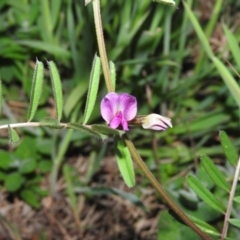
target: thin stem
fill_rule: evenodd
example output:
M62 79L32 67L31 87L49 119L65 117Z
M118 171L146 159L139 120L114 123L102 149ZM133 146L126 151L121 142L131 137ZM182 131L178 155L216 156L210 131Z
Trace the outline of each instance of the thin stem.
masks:
M98 42L99 52L102 64L103 72L108 92L113 92L114 90L113 85L111 80L111 76L106 52L104 39L103 34L102 24L101 17L100 8L100 4L99 0L94 0L93 3L94 20L96 29L97 40Z
M8 125L9 126L13 128L17 128L30 127L38 127L42 126L40 127L45 126L38 122L25 122L23 123L18 123L10 124L2 125L1 124L0 129L8 129ZM67 128L67 124L65 123L59 123L59 125L65 128L66 126Z
M236 188L238 181L239 174L240 170L240 158L239 158L237 166L235 172L233 181L232 186L230 193L229 198L227 209L225 216L223 228L221 236L221 240L224 240L226 238L228 230L229 222L228 223L231 214L233 199L235 195Z
M137 152L132 142L127 138L125 140L131 154L133 158L136 162L139 167L152 184L158 193L164 198L167 203L186 224L190 227L205 240L211 240L211 238L199 229L184 213L172 200L165 191L155 178L150 171L146 166L141 158ZM100 11L100 7L99 0L94 0L93 3L94 17L96 29L96 33L97 37L99 50L104 74L107 88L109 92L113 91L113 86L111 81L111 77L108 62L105 47L103 35L101 18Z
M148 168L147 167L136 150L132 142L126 137L125 136L125 141L134 160L138 166L151 183L155 189L166 202L169 207L180 217L183 222L187 225L201 237L205 240L211 240L211 238L207 235L192 222L188 217L175 203L159 183Z

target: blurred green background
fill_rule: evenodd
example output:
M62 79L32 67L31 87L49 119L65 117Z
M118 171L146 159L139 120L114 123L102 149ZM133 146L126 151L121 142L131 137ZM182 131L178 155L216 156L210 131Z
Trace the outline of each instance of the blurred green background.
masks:
M212 192L226 203L228 197L216 188L203 170L199 160L200 156L204 154L211 156L214 161L231 180L233 169L226 163L219 140L219 130L225 130L236 147L240 146L239 133L239 109L218 71L206 54L181 2L176 1L177 8L146 0L124 1L117 0L113 1L101 0L102 19L107 52L109 59L115 63L117 72L116 92L126 92L135 96L138 101L138 114L156 113L172 118L173 128L163 132L146 131L138 127L132 128L129 134L136 147L148 166L169 193L181 206L185 211L213 225L220 231L223 219L219 214L205 205L186 187L185 176L189 173L195 174ZM112 139L102 142L76 131L41 128L16 129L21 137L20 143L9 147L6 131L0 130L0 179L1 183L0 224L0 238L5 239L159 239L199 239L191 231L179 223L165 211L166 207L137 168L137 188L128 189L120 177L115 163ZM26 121L33 73L36 59L45 62L45 77L40 106L33 121L38 121L47 116L56 116L48 68L45 60L54 60L59 70L63 86L64 100L64 117L62 122L81 122L83 115L93 57L98 50L91 3L84 7L84 1L64 0L60 1L36 0L0 0L0 76L3 87L3 112L0 121L1 125ZM192 8L216 57L222 61L238 82L240 69L239 58L230 46L227 30L239 47L240 37L239 18L240 2L231 0L227 1L196 1L186 0L187 4ZM102 76L98 98L90 123L104 123L100 116L99 103L107 91ZM233 227L230 231L230 236L236 237L239 231Z

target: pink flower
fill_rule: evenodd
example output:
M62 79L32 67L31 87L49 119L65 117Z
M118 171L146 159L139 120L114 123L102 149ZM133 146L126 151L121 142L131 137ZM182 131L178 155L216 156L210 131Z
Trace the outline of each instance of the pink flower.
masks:
M137 111L137 101L135 97L125 93L118 94L114 92L110 92L102 99L100 108L101 110L101 114L103 118L108 124L110 127L115 129L120 126L124 129L123 130L127 131L129 130L128 125L128 121L132 120L136 115Z
M150 114L144 117L143 116L142 123L142 127L145 129L159 130L161 131L165 130L169 127L171 127L172 129L171 119L168 118L157 114Z

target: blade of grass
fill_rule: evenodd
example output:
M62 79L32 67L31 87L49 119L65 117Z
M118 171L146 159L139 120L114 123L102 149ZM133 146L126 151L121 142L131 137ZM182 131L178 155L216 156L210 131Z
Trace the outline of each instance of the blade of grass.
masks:
M221 12L222 7L223 3L223 0L216 0L215 3L214 8L212 12L211 17L207 26L205 30L206 38L209 39L213 31L217 21ZM205 53L201 48L200 53L197 63L195 67L195 74L199 73L201 70L203 63L204 58L205 60Z
M49 1L47 0L44 0L40 1L42 17L41 20L41 30L43 39L47 42L52 43L53 43L53 36L52 32L53 30L53 26L50 11Z
M79 58L79 54L77 50L76 39L77 39L75 35L75 25L73 13L72 8L72 1L68 1L67 12L67 24L68 36L71 52L73 59L74 68L76 72L77 77L78 76L82 75L80 73L80 69L79 65L80 61Z
M226 85L231 93L232 96L235 100L238 106L240 107L240 88L239 86L227 68L218 58L214 57L212 57L212 60L219 72Z
M186 2L184 0L183 3L189 18L191 21L192 25L193 25L196 32L206 52L209 58L213 57L214 55L212 50L209 44L208 40L203 31L200 25L191 9L189 8L188 4L184 3Z
M200 25L189 6L183 1L184 6L188 15L201 42L208 56L213 62L223 79L225 83L239 107L240 107L240 89L238 85L228 70L225 66L218 58L214 57L214 55L207 38L204 33Z
M52 26L52 30L54 30L58 22L58 19L60 15L60 12L62 1L52 1L50 2L51 6L51 14Z
M239 68L240 68L240 49L239 44L236 38L231 32L229 28L224 24L223 25L224 32L227 38L228 44L235 61Z
M51 43L45 42L47 43L41 42L43 41L31 40L17 40L16 43L17 44L26 46L32 48L44 51L50 54L56 55L57 56L61 56L67 58L71 57L70 56L70 54L68 50L64 49L64 48Z

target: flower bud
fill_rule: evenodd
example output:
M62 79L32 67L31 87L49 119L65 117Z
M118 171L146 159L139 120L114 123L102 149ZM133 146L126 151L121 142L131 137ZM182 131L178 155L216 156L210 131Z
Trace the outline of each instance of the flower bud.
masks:
M163 131L170 127L172 128L171 119L157 114L150 114L142 118L142 127L145 129L150 129L154 130Z

